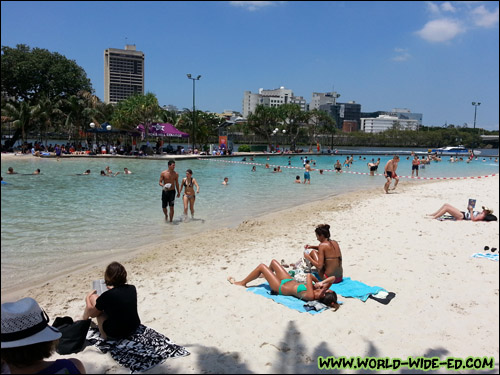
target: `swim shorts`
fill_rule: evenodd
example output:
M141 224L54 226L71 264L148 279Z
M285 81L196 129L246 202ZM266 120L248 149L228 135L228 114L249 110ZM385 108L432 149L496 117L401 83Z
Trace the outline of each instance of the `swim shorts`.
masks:
M386 173L387 177L392 178L392 172L391 171L387 171Z
M304 172L304 180L310 180L310 173L308 172Z
M412 170L417 170L418 172L419 169L419 165L412 165Z
M166 208L168 204L168 206L172 207L174 206L175 196L175 189L171 189L173 190L162 191L162 208Z

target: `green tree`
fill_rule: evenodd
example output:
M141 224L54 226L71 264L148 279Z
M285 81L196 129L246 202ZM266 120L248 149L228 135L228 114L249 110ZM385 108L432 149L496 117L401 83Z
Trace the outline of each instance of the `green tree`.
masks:
M145 128L145 132L146 138L149 134L149 125L156 121L161 112L160 106L156 97L153 93L149 92L145 94L136 94L118 103L113 114L113 124L120 129L127 130L135 130L139 124L143 124Z
M19 103L6 103L2 109L1 112L5 119L13 124L15 128L14 134L8 145L6 142L6 147L11 147L21 136L24 143L27 139L27 134L33 127L36 119L39 113L39 109L38 106L32 106L26 100Z
M336 122L327 112L316 109L314 109L309 112L309 124L312 129L313 134L317 134L318 132L322 132L332 135L331 145L333 148L333 136L336 132ZM312 138L309 143L312 144ZM311 131L308 132L311 133Z
M301 111L300 106L296 104L284 104L277 108L278 110L279 118L282 122L286 131L290 135L291 139L291 150L294 151L296 147L297 138L299 137L301 125L307 122L309 118L310 114L306 112Z
M13 48L6 46L1 46L1 88L2 92L18 101L28 101L35 104L42 96L51 99L75 95L82 90L93 92L92 87L84 69L71 60L56 52L51 52L45 49L37 48L31 49L28 45L20 44Z
M271 144L271 135L276 127L276 125L280 122L280 118L277 107L267 107L263 105L258 105L253 113L248 116L247 120L247 124L248 128L256 134L265 138L268 144Z

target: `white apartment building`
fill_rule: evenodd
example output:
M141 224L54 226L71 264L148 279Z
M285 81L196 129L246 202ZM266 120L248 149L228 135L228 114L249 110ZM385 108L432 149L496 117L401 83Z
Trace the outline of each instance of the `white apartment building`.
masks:
M124 50L120 49L109 48L104 51L104 102L115 104L135 94L144 94L144 53L140 51L136 51L135 45L126 45Z
M313 92L312 94L312 98L311 102L309 106L309 110L311 110L315 109L319 110L321 105L335 105L337 98L341 96L337 92L333 92L321 93Z
M377 133L382 132L389 129L392 129L395 124L399 124L401 127L401 129L410 130L417 130L419 125L418 120L410 119L402 119L395 116L381 115L376 118L360 118L360 131L368 133Z
M265 90L261 87L258 94L251 93L251 91L245 91L243 101L243 117L248 118L249 115L254 112L257 105L262 105L270 107L277 107L286 104L298 104L303 112L307 110L307 103L303 97L296 97L293 95L293 91L282 86L279 89Z

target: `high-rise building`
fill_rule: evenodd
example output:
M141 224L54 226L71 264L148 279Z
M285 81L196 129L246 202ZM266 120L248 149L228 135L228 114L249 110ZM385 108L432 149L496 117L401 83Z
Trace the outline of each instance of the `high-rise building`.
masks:
M104 51L104 102L114 104L135 94L144 94L144 53L140 51L136 51L135 45L126 45L124 50L120 49L109 48Z

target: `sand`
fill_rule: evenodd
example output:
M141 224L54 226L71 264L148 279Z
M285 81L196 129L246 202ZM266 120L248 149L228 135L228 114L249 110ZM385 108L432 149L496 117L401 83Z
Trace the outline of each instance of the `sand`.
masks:
M483 252L484 246L499 247L499 222L438 221L425 217L446 202L463 209L469 198L476 198L478 206L487 205L499 213L499 182L498 176L482 179L452 180L412 184L402 181L394 193L385 195L382 189L353 193L271 214L241 223L237 228L208 232L192 238L157 245L129 259L117 258L128 270L130 283L137 287L141 322L162 333L191 352L189 357L168 360L147 373L316 373L318 356L360 356L402 358L409 356L445 357L494 356L497 373L499 352L499 262L471 257L472 253ZM371 285L381 286L397 295L387 306L370 299L363 301L339 297L343 304L337 312L327 311L314 315L295 311L229 283L226 279L230 274L240 280L261 262L268 264L273 258L293 263L300 258L304 243L317 244L313 228L320 223L330 223L332 236L340 245L343 256L344 275ZM2 296L2 302L28 296L34 297L52 318L68 315L77 318L83 310L85 296L93 279L102 278L105 263L30 289ZM128 373L127 369L119 366L111 357L91 346L74 356L83 362L89 373ZM260 285L260 280L249 285Z

